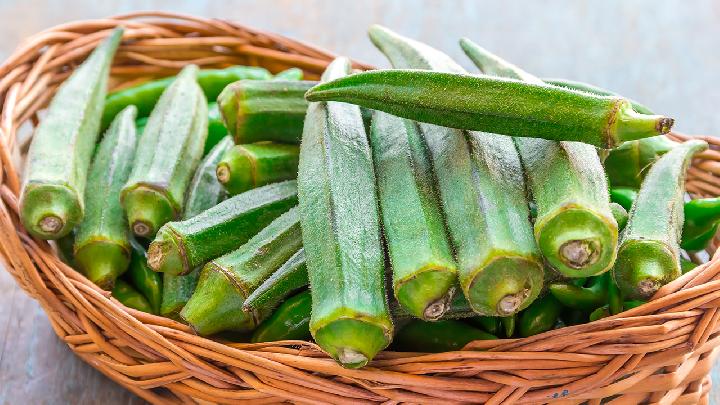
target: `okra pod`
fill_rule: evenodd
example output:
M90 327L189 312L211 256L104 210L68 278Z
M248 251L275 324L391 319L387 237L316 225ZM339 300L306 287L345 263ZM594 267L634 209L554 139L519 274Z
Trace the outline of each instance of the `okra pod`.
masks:
M589 145L577 142L555 142L545 139L515 138L518 147L530 191L537 206L537 215L534 226L536 240L547 262L564 275L570 277L581 277L600 274L610 269L615 259L618 236L618 227L610 209L607 183L600 160L595 149ZM480 69L489 74L502 74L513 79L524 80L539 86L544 86L541 80L505 61L468 40L462 40L461 44L466 53Z
M121 195L130 226L135 235L151 239L160 227L165 223L179 217L183 209L186 189L202 156L204 146L207 135L207 102L196 80L197 66L191 65L183 69L176 79L168 86L155 107L142 134L132 171Z
M456 283L458 271L446 232L445 224L433 184L432 169L418 127L414 122L391 116L377 111L372 120L370 140L376 172L378 192L385 238L393 274L393 288L397 301L413 315L421 319L432 320L440 318L449 307Z
M587 83L565 79L551 78L542 78L543 82L555 86L567 88L573 90L604 96L621 97L619 94ZM642 104L632 100L628 99L635 111L644 114L653 115L654 113L652 110Z
M316 82L268 80L262 81L243 80L231 84L225 88L218 98L218 104L227 128L234 137L236 144L246 144L262 141L272 141L282 143L299 144L302 135L303 123L308 105L302 95Z
M554 86L534 84L493 77L419 70L375 70L355 74L313 87L305 96L308 101L339 101L386 112L401 117L442 126L514 136L526 136L551 140L581 142L608 149L613 148L624 142L669 133L674 119L659 115L646 115L634 111L629 101L619 97L604 97Z
M66 235L84 218L84 199L88 171L99 134L102 105L105 96L110 66L123 34L123 29L119 26L92 53L62 84L53 98L33 137L28 154L20 202L20 218L25 228L31 235L43 239L57 239Z
M272 221L297 203L297 182L292 180L254 189L228 199L186 220L167 223L160 230L148 250L148 262L153 270L178 275L186 274L196 267L204 264L212 259L229 252L243 244Z
M230 195L236 195L251 189L271 183L296 178L299 155L299 148L295 145L278 144L267 142L252 144L236 145L226 152L218 163L216 170L217 179L223 185Z
M608 295L607 277L604 273L602 276L595 277L588 287L577 286L565 283L556 283L550 284L548 289L552 296L560 302L563 306L573 309L587 311L591 311L607 303Z
M306 290L288 299L284 302L273 312L271 316L261 323L254 332L251 340L253 343L289 340L309 340L311 336L309 328L312 302L310 291Z
M612 214L617 224L619 232L623 230L627 223L629 217L627 211L624 207L617 203L611 202L609 206Z
M648 299L662 286L675 279L681 274L680 265L680 241L684 218L683 195L684 197L686 171L694 155L708 148L706 141L692 140L681 144L661 157L649 170L631 210L629 220L623 234L613 275L625 298L634 299Z
M130 105L135 105L138 110L138 117L148 117L165 90L175 81L176 77L172 76L143 83L136 86L117 91L110 94L106 97L102 119L102 128L106 127L121 110ZM265 68L246 66L232 66L224 69L201 69L197 75L197 81L208 100L215 101L222 90L229 84L241 80L266 80L273 77Z
M589 321L592 322L607 317L609 317L611 314L609 309L609 305L605 305L596 309L590 313L589 317Z
M691 251L696 251L705 249L717 232L718 225L720 222L720 198L707 198L703 199L695 199L684 204L684 211L685 221L683 227L681 248Z
M518 314L515 314L510 316L500 318L501 325L503 326L503 330L506 338L512 338L515 334Z
M537 296L542 288L543 272L539 253L532 233L521 163L511 138L499 135L471 133L421 123L423 139L427 146L448 228L459 266L459 279L462 290L473 310L479 314L493 316L509 316L528 306ZM419 68L461 72L462 68L441 52L378 26L373 26L368 33L376 46L388 57L395 68Z
M298 178L299 200L304 246L312 296L312 313L310 329L317 344L345 367L354 368L363 366L391 342L393 326L388 309L384 278L385 266L381 238L375 178L370 150L359 107L342 103L311 103L308 108L301 147ZM348 74L351 69L349 59L339 58L330 64L323 75L325 81Z
M77 229L74 245L74 259L79 269L94 283L104 289L112 289L115 279L127 270L131 253L127 223L120 201L120 192L130 173L136 149L135 108L131 106L121 112L113 122L100 143L89 171L85 201L85 216Z
M196 288L200 273L200 267L193 269L190 273L183 275L173 275L169 273L162 273L163 292L160 313L162 316L181 321L179 314L180 312L191 298Z
M148 313L153 313L152 307L144 296L136 290L128 283L121 279L117 279L112 290L112 296L116 298L120 302L127 307Z
M304 249L301 248L292 256L246 298L243 304L243 310L247 312L258 312L262 310L271 310L277 307L279 303L296 291L307 286L309 282L308 277Z
M152 271L147 264L145 249L136 242L132 240L132 252L130 265L127 273L127 277L131 283L147 300L151 308L151 313L156 314L160 314L160 310L163 294L163 280L160 274Z
M264 308L257 311L244 312L242 306L246 297L295 253L302 245L298 208L293 208L272 222L245 244L233 251L206 264L201 272L196 291L180 313L181 317L188 322L199 335L213 334L224 330L247 331L254 329L271 312Z
M496 336L498 336L501 328L500 321L501 318L498 317L484 316L475 317L469 318L465 321L471 324L480 328L486 332Z
M562 309L560 302L551 294L548 294L534 302L524 311L519 316L519 333L521 337L527 337L551 330L556 324Z
M611 201L620 205L627 211L630 211L633 203L637 197L637 190L629 188L611 188L610 191L610 197Z
M428 322L420 320L412 320L401 328L397 333L394 338L393 348L398 351L415 352L437 353L460 350L470 342L478 340L493 340L498 338L482 330L462 322L450 320L441 320L433 322Z
M684 274L692 270L697 267L697 264L689 260L685 259L681 257L680 260L681 269L681 273Z
M304 73L302 69L297 68L293 67L285 70L278 73L273 76L272 80L293 81L299 81L303 80Z
M219 143L227 136L229 132L225 126L221 116L217 102L208 102L208 134L204 146L204 150L203 154L206 155Z
M626 187L635 189L639 188L648 169L658 158L678 145L678 143L671 140L664 136L657 136L635 141L627 142L610 151L604 161L604 166L610 183L612 187Z

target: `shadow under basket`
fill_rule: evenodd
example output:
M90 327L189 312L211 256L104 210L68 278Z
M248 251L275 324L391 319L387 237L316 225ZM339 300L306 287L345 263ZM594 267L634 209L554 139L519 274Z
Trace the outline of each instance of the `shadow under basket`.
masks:
M150 12L59 25L29 38L0 66L0 95L3 101L0 122L0 230L0 252L5 270L11 273L19 285L43 307L56 334L83 360L150 403L198 403L279 402L342 403L399 402L430 403L485 402L494 404L555 402L565 404L707 403L711 383L708 375L720 344L718 329L720 298L720 257L716 255L717 239L707 253L713 259L662 288L648 304L587 324L562 328L527 338L472 342L461 351L434 354L383 352L365 368L357 370L342 369L312 342L288 341L257 344L237 344L199 337L181 323L129 309L59 260L51 243L30 238L18 218L19 169L37 118L63 80L117 24L127 28L113 67L111 85L113 90L174 73L190 62L209 69L237 64L262 66L274 72L295 66L304 69L308 78L317 78L335 55L310 45L224 21L166 13ZM720 140L702 136L712 147L698 156L688 174L687 189L695 197L720 196ZM694 137L670 133L672 139L683 141ZM358 69L371 68L356 62Z

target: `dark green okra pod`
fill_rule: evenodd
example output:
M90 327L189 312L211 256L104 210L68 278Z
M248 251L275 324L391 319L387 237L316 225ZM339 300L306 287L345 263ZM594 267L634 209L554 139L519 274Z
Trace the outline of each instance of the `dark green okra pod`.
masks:
M293 208L276 219L246 243L237 249L206 264L201 272L196 291L180 313L181 317L190 324L199 335L208 335L227 330L232 331L251 331L266 317L270 314L270 310L263 308L257 311L245 312L242 307L245 298L294 254L302 245L298 208Z
M230 195L236 195L251 189L275 182L296 178L299 155L299 148L295 145L278 144L267 142L255 143L257 144L236 145L226 152L218 163L216 170L217 179L223 185Z
M421 123L420 128L430 157L450 237L458 260L460 285L474 311L482 315L508 316L526 307L536 298L542 287L543 273L538 250L532 234L521 163L511 138L499 135L472 133ZM378 26L369 29L370 38L396 68L417 68L461 72L462 68L441 52Z
M457 281L457 268L446 231L441 209L433 184L432 170L419 129L415 123L377 111L373 116L370 138L375 167L384 234L393 274L393 288L397 301L412 314L421 319L432 320L440 318L449 307Z
M616 263L614 269L614 277L624 296L630 299L648 299L662 286L675 279L681 274L680 265L680 243L684 214L683 196L685 191L685 181L686 171L694 155L708 147L706 141L692 140L679 145L663 156L652 166L645 179L631 210L628 223L623 233Z
M416 319L411 321L402 327L396 334L394 338L393 349L398 351L415 352L423 352L436 353L460 350L469 343L476 340L490 340L497 339L497 337L482 330L474 327L463 322L450 320L441 320L432 322L428 322Z
M600 274L610 269L615 259L618 236L618 227L609 207L608 185L596 150L589 145L577 142L554 142L546 139L516 138L529 188L537 207L538 216L535 220L535 236L546 261L567 277L581 277ZM544 87L542 81L464 38L461 43L465 52L483 72L526 81Z
M296 291L307 286L309 282L308 277L304 249L301 248L246 298L243 304L243 310L247 312L258 312L264 310L271 310L277 307L279 303Z
M197 66L191 65L183 69L176 79L168 86L155 107L144 130L139 142L133 169L121 195L130 226L135 235L151 239L160 227L165 223L179 217L184 206L186 189L202 156L204 146L207 135L207 102L196 80Z
M563 306L559 302L552 294L548 294L543 297L538 299L534 302L524 311L519 316L519 333L521 337L527 337L551 330L555 326Z
M231 251L247 241L259 231L280 215L297 204L297 183L293 180L277 183L254 189L230 198L186 220L167 223L160 230L148 250L148 262L153 270L178 275L186 274L210 260Z
M608 297L608 280L610 274L606 273L601 276L595 277L588 287L576 286L571 284L561 283L552 283L548 288L553 297L559 301L563 306L573 309L587 311L591 311L607 303Z
M543 82L553 85L583 92L594 94L601 96L605 96L622 97L617 93L586 83L564 79L550 78L542 78ZM647 107L635 101L628 99L635 111L644 114L652 115L655 113Z
M637 197L638 193L636 189L628 188L610 188L610 197L611 201L620 205L628 212L631 210L633 203Z
M121 279L117 279L112 290L112 296L116 298L120 302L127 307L148 313L153 313L152 307L144 296L136 290L128 283Z
M384 276L385 272L375 178L371 154L359 108L345 103L311 103L308 108L302 140L298 178L299 198L304 246L313 301L310 328L316 342L343 366L353 368L362 367L391 342L393 326L388 309ZM351 69L349 59L339 58L330 64L323 75L325 81L348 74Z
M127 270L130 259L130 247L127 222L120 201L120 192L130 173L136 149L135 108L130 106L119 114L106 133L98 148L89 171L85 201L85 216L76 231L74 246L74 259L79 269L93 282L104 289L112 289L115 279Z
M130 265L127 273L127 277L131 283L147 300L151 308L151 313L159 315L163 296L163 280L161 274L152 271L147 264L145 249L141 246L136 241L132 241L132 253Z
M286 300L265 320L260 324L254 332L251 340L253 343L289 340L309 340L311 336L309 328L312 302L310 291L306 290Z
M103 101L105 96L110 66L124 31L119 26L93 52L62 84L52 100L34 135L28 154L20 202L20 218L26 230L34 236L43 239L57 239L68 234L84 217L84 200L88 169L98 137Z
M109 94L106 98L102 118L102 128L107 127L113 119L121 110L130 105L135 105L138 110L138 117L148 117L165 90L175 81L177 77L173 76L147 82ZM269 80L272 76L265 68L245 66L232 66L224 69L201 69L197 75L197 80L207 99L214 102L222 90L229 84L241 80Z

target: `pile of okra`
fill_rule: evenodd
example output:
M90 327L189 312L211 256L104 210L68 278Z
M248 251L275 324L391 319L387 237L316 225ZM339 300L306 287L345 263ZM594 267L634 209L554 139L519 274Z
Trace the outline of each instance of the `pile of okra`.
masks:
M201 70L189 64L178 75L107 93L109 70L123 31L118 27L59 88L35 133L28 155L20 206L23 226L34 237L54 240L61 258L126 306L189 324L196 333L254 342L311 339L344 367L362 367L383 349L419 352L458 350L472 340L531 336L551 329L593 321L645 303L661 287L694 267L689 254L705 249L720 224L720 199L688 200L683 184L692 156L708 147L704 141L674 142L665 137L674 121L609 91L578 82L537 78L464 38L459 44L480 72L467 72L445 53L375 25L369 29L370 39L389 60L393 69L353 72L348 58L334 59L317 82L303 80L302 70L293 68L274 75L262 68L241 66Z

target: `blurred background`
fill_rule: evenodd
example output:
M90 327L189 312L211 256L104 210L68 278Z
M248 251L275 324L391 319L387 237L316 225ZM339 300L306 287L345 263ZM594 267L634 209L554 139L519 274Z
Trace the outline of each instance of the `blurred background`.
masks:
M660 113L676 118L676 130L696 134L720 134L720 92L717 88L720 77L720 2L712 0L674 0L596 1L552 0L516 2L459 0L305 0L301 1L199 0L88 1L74 0L0 0L0 60L4 60L24 38L54 25L74 20L98 18L140 10L156 9L233 20L252 27L300 39L379 66L388 66L380 53L373 48L365 33L368 26L377 23L439 48L452 56L469 69L474 70L457 45L457 40L464 35L539 77L560 77L588 82L617 92L639 101ZM16 287L10 275L0 270L0 403L93 403L118 404L140 402L72 355L67 347L57 339L40 307Z

